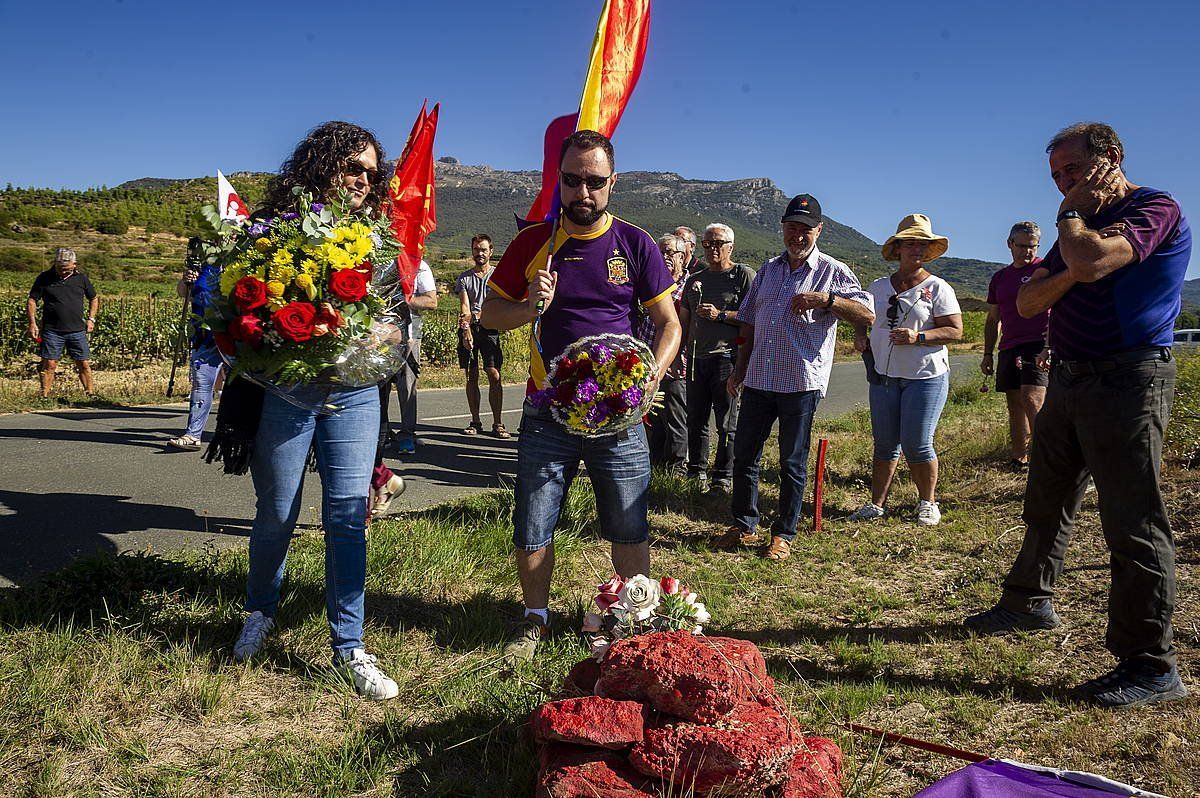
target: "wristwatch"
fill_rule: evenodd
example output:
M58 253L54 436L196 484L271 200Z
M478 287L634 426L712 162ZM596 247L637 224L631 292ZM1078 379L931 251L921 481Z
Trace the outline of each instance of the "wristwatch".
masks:
M1056 218L1056 225L1066 219L1074 218L1083 221L1083 217L1078 210L1068 209L1060 212Z
M917 336L917 344L926 344L926 336L924 332L919 332Z
M828 299L824 306L825 309L829 309L833 307L837 295L830 291L828 294Z
M726 322L727 318L727 313L725 310L721 310L718 317L718 321L722 323Z

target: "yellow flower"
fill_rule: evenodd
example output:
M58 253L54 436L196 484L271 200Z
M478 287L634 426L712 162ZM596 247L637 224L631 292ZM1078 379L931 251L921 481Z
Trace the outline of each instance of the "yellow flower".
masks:
M306 294L310 301L315 299L317 292L316 287L312 278L308 273L301 273L295 277L294 282L295 286Z
M315 261L310 258L306 258L301 262L300 267L305 274L312 276L318 275L320 272L320 267Z
M285 290L285 284L277 280L272 280L267 282L266 289L269 297L282 297Z
M254 246L259 252L266 253L272 249L274 245L272 241L269 238L263 237L255 241Z
M268 310L274 311L280 309L288 304L287 300L286 300L281 297L276 297L268 296L267 303Z
M293 263L293 253L285 249L281 249L276 251L273 258L273 263L277 266L291 266Z

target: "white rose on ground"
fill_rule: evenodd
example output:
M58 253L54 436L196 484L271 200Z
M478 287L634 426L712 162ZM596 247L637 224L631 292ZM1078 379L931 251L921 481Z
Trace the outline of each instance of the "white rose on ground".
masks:
M699 602L697 602L692 605L694 619L700 624L706 624L712 619L704 604Z
M644 575L639 574L629 579L621 590L619 597L619 603L623 605L631 615L640 620L650 617L660 601L661 593L659 583L650 579Z

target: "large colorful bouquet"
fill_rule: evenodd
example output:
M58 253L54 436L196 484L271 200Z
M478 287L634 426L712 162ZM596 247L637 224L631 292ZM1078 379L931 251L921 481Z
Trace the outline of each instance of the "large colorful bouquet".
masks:
M236 223L221 220L210 205L202 211L211 228L209 247L214 263L220 266L219 281L204 320L212 330L219 350L233 361L235 373L244 373L261 380L284 385L318 380L347 385L370 385L403 363L403 325L392 323L379 272L394 268L399 248L387 220L339 212L297 188L297 211Z
M530 396L530 401L536 406L550 409L554 417L570 432L587 437L615 434L638 423L648 410L655 397L650 388L657 370L653 355L643 342L629 335L603 334L583 338L573 344L551 362L546 379L546 387Z
M582 631L589 644L593 657L598 660L602 659L611 643L616 640L656 631L690 631L694 634L701 634L703 625L711 620L710 615L698 595L673 577L664 577L657 582L639 573L627 581L616 575L598 587L594 600L599 612L589 612L584 616Z

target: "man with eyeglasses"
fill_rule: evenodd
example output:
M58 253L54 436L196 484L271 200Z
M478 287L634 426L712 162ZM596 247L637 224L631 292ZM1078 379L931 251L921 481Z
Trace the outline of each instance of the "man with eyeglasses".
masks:
M780 496L778 514L761 557L774 560L786 560L799 523L805 487L811 428L817 404L826 391L833 362L837 320L856 326L869 326L874 321L873 302L849 267L817 250L817 241L824 227L820 204L809 193L792 197L781 219L785 252L762 265L738 309L741 342L736 365L726 384L730 396L742 394L735 440L732 507L733 523L716 544L723 547L752 546L759 543L759 470L764 445L777 418L779 423Z
M674 230L674 234L685 242L685 270L687 274L694 274L704 268L704 263L695 257L695 253L697 240L696 232L691 228L686 226L679 226Z
M657 329L652 349L658 366L657 380L664 378L678 351L680 328L671 297L675 284L651 235L607 212L615 175L612 142L596 131L584 130L565 138L560 153L559 183L562 211L560 220L527 226L513 239L489 280L490 295L484 304L480 322L491 329L515 329L540 319L531 330L529 393L544 387L547 364L582 337L605 333L634 334L635 304L647 310ZM514 517L514 544L525 609L503 652L509 660L530 660L547 629L549 596L554 560L553 536L567 492L583 459L594 490L601 536L611 542L612 568L624 578L649 573L648 518L649 452L642 424L614 435L586 438L570 434L548 411L525 402L519 442Z
M732 456L738 412L736 399L727 392L726 383L733 370L738 348L736 341L739 334L737 311L753 280L754 272L747 267L733 263L734 231L726 224L714 223L705 228L702 243L707 268L689 277L685 285L680 311L680 322L684 332L683 349L688 359L688 476L704 485L708 481L710 416L715 416L717 442L711 482L712 489L726 494L732 489Z
M648 415L647 421L651 463L662 467L669 473L682 476L686 473L688 448L686 370L684 348L682 344L671 366L660 382L662 405L653 407ZM665 234L659 238L660 250L675 282L672 298L678 314L685 283L689 274L684 270L687 254L684 240L673 234ZM643 312L637 336L652 348L657 331L653 318L647 312Z

